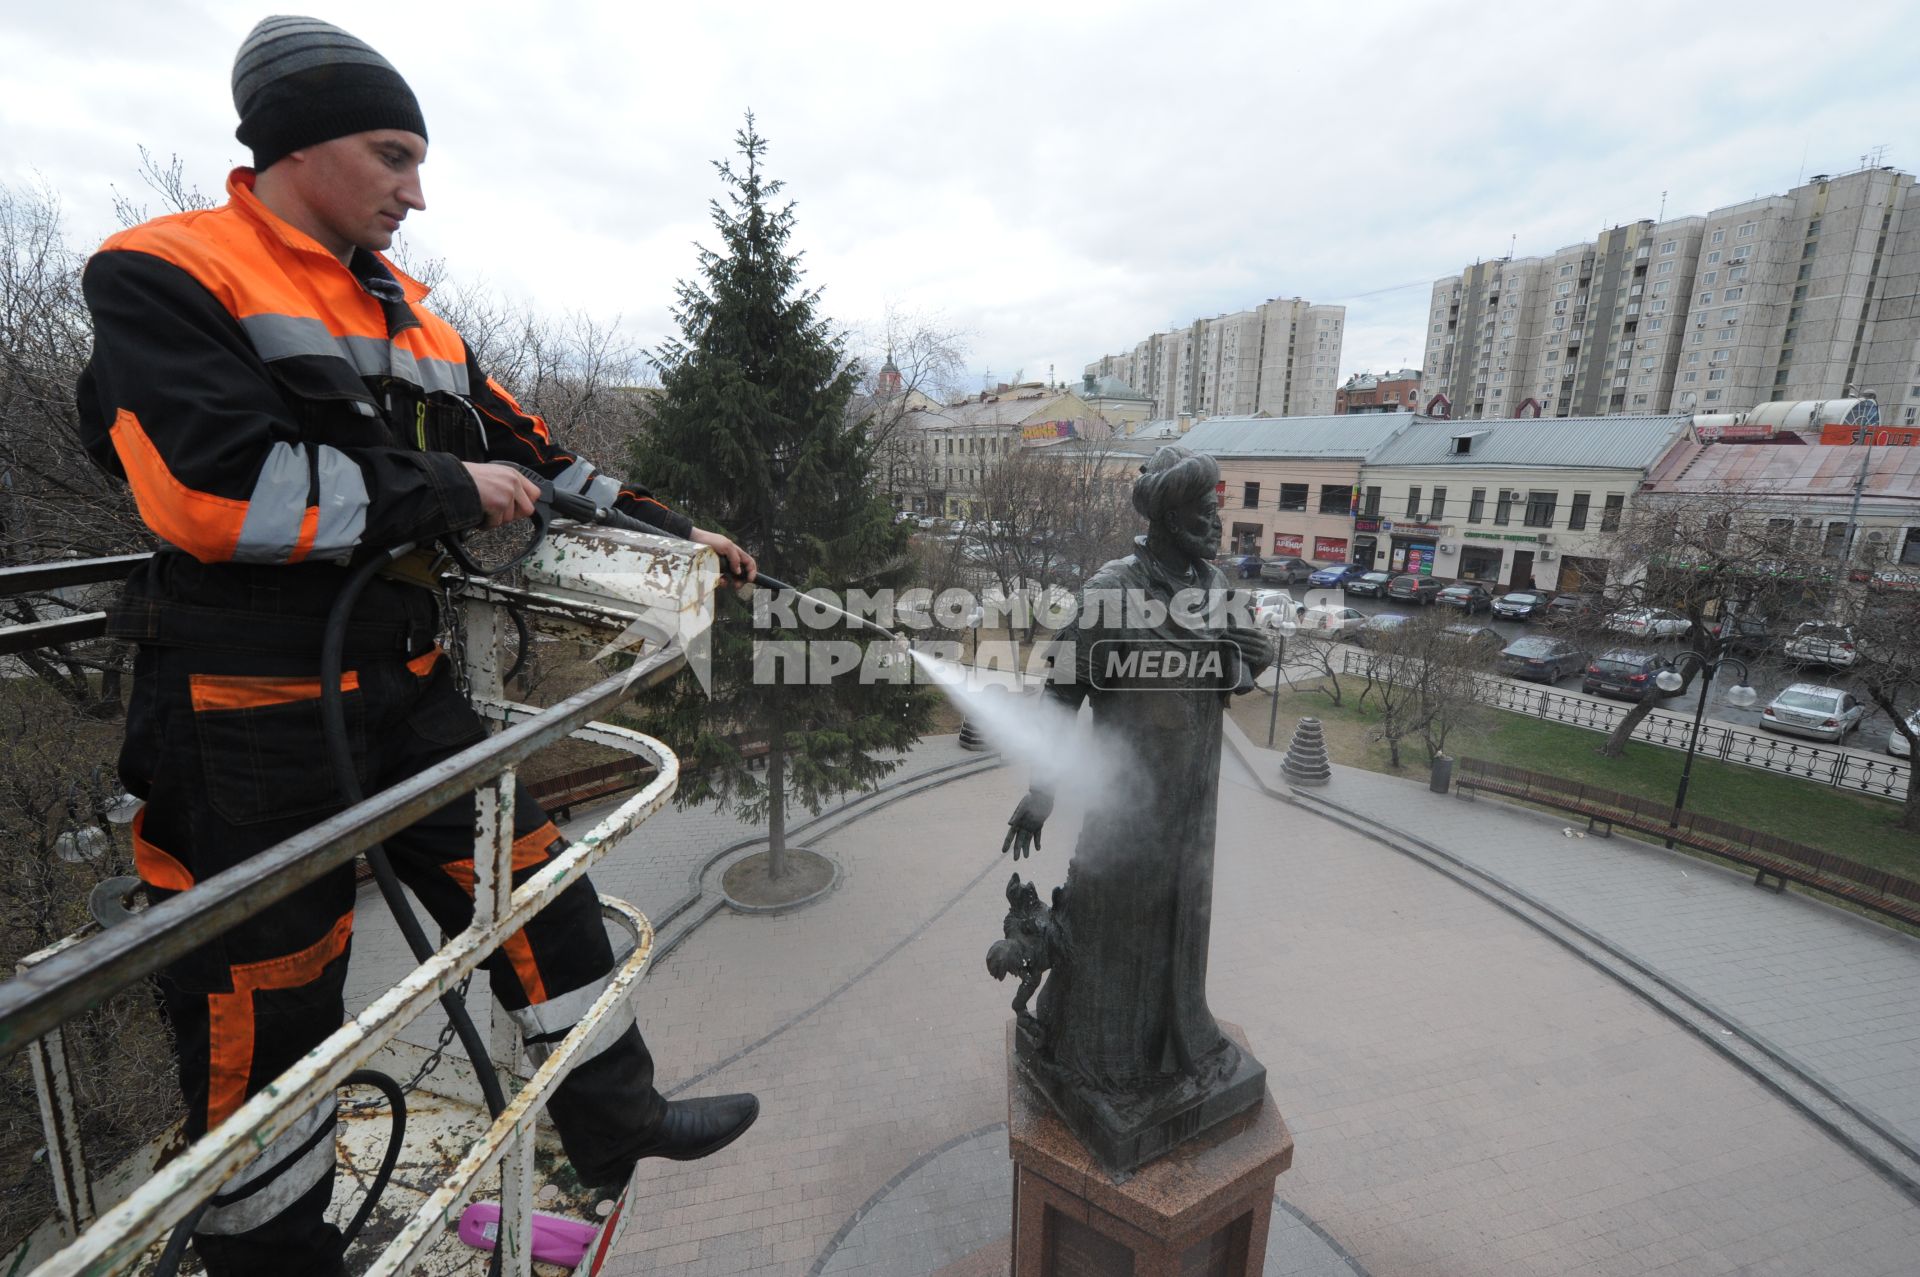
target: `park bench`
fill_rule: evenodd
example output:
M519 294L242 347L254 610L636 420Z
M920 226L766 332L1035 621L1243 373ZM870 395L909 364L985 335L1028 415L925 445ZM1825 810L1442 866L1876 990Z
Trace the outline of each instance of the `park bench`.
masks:
M1483 791L1587 817L1588 829L1609 837L1616 826L1705 853L1755 870L1755 885L1782 891L1790 881L1920 928L1920 882L1794 841L1634 795L1487 760L1464 757L1457 760L1454 771L1455 795L1465 798Z
M620 760L576 770L559 776L527 782L528 792L554 820L567 820L574 806L640 787L652 778L653 768L644 762L633 760Z

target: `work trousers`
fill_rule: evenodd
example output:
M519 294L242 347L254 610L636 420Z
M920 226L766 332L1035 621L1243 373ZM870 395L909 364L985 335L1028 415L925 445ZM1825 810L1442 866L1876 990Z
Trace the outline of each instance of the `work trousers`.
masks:
M120 775L130 792L146 801L134 826L137 870L155 900L187 889L333 814L345 805L322 741L316 633L312 654L150 645L140 647ZM163 972L157 986L174 1035L190 1137L201 1136L340 1026L356 889L349 863L236 926ZM196 1226L196 1246L213 1275L337 1273L339 1230L325 1218L334 1178L334 1106L331 1100L301 1118L225 1185ZM437 648L410 655L402 640L349 650L342 682L350 745L367 795L402 781L483 738L484 730ZM516 1021L536 1062L574 1025L610 980L614 958L591 884L573 883L485 962L493 993ZM607 1026L547 1109L582 1182L603 1186L621 1181L665 1112L646 1047L629 1009L624 1027ZM397 873L446 934L465 929L472 917L474 800L470 794L424 817L384 844ZM524 787L517 794L512 862L517 885L567 845Z

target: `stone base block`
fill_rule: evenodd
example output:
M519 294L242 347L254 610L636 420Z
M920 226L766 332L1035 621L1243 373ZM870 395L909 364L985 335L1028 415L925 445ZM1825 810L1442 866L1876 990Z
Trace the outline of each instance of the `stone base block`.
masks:
M1013 1277L1171 1277L1175 1276L1257 1277L1263 1266L1275 1179L1290 1166L1294 1141L1265 1088L1258 1106L1180 1145L1118 1183L1023 1077L1008 1035L1009 1141L1015 1168L1012 1247ZM1221 1026L1244 1049L1245 1041L1237 1027Z

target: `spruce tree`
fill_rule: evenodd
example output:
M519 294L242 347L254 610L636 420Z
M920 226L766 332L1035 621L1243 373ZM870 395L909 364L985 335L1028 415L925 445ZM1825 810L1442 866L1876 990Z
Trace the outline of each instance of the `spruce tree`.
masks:
M736 159L714 162L726 194L710 206L720 245L699 251L700 279L679 283L674 317L681 333L653 356L663 383L649 426L632 446L633 473L703 526L724 532L750 552L767 572L802 589L898 586L905 576L907 527L896 523L875 481L868 425L847 411L860 375L819 313L820 291L803 287L799 255L788 251L795 215L792 202L773 203L783 186L762 171L767 148L750 112L736 138ZM866 641L860 631L756 629L751 612L724 589L713 627L711 697L690 677L677 680L642 706L648 727L677 750L684 767L678 798L682 804L721 799L746 820L767 822L770 878L784 874L788 805L816 814L833 797L872 786L898 765L880 754L912 745L929 721L932 705L926 688L839 677L829 684L792 686L755 681L754 642L786 638ZM748 768L742 747L765 742L765 775Z

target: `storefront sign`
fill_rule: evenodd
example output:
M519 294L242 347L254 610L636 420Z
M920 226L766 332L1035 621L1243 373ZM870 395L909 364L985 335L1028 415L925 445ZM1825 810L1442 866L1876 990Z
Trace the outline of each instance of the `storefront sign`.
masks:
M1530 542L1537 543L1539 539L1538 534L1502 534L1472 531L1468 531L1463 534L1467 538L1483 540L1520 542Z
M1300 557L1302 554L1303 534L1281 533L1276 531L1273 535L1273 545L1272 554L1277 557L1284 556Z
M1314 547L1313 558L1317 560L1329 560L1343 562L1347 561L1348 545L1347 539L1320 536L1316 536L1313 543Z
M1391 530L1397 535L1419 534L1438 535L1442 533L1444 529L1442 525L1426 523L1406 522L1400 522L1392 525Z
M1023 443L1029 444L1076 437L1076 424L1072 421L1053 421L1027 425L1022 430Z
M1357 516L1354 521L1354 529L1358 532L1375 532L1381 529L1381 521L1375 516Z
M1700 442L1744 442L1767 441L1774 437L1775 429L1772 424L1740 424L1736 425L1707 425L1697 426L1695 432Z
M1823 445L1914 446L1920 443L1920 427L1896 427L1827 423L1822 426L1820 441Z

